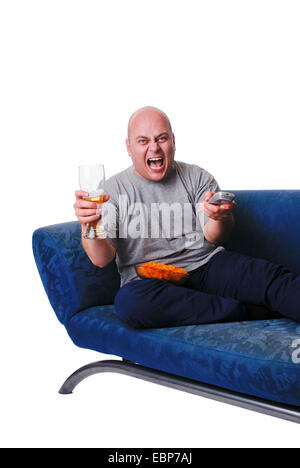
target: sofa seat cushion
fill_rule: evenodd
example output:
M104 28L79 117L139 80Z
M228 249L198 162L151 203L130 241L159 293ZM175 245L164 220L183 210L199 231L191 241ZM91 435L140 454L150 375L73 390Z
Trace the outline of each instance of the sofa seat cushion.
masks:
M77 313L65 324L71 338L77 346L124 358L148 367L242 393L286 404L300 406L300 363L296 363L300 357L300 326L295 322L285 319L250 321L137 330L132 328L121 322L115 314L113 305L92 307Z

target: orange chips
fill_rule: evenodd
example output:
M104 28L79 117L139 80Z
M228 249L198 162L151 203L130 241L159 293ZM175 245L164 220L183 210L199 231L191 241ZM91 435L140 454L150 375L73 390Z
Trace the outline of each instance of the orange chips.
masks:
M171 265L167 265L163 263L159 263L152 261L151 262L145 263L139 266L136 266L136 270L139 276L146 278L153 278L162 279L166 280L175 284L183 284L186 280L188 278L188 274L185 269L181 268Z

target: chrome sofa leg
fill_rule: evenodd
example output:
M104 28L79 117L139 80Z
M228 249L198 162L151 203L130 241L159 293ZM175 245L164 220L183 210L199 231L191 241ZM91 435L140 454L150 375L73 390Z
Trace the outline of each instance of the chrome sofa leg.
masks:
M126 359L121 360L106 360L93 363L79 369L68 378L62 386L58 393L65 394L70 394L80 382L92 375L104 372L115 372L135 377L147 381L190 393L250 410L287 420L300 424L300 407L279 403L228 390L218 387L150 368L140 365Z
M71 394L77 385L82 381L88 377L102 372L117 372L131 375L131 372L127 371L126 373L126 365L132 362L125 359L121 360L105 360L97 362L92 363L82 367L77 370L66 380L62 386L59 391L60 394Z

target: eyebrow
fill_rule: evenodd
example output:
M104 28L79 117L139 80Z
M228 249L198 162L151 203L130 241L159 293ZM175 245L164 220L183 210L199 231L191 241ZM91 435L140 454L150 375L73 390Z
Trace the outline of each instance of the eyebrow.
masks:
M161 133L154 138L158 138L164 135L165 135L169 136L168 132L163 132ZM137 136L136 139L142 138L144 139L148 139L148 137L140 135L141 136Z

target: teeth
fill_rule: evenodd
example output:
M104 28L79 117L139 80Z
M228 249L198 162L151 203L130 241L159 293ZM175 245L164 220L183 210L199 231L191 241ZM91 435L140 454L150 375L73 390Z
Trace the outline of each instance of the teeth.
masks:
M159 158L150 158L147 160L151 162L152 161L164 160L163 159L162 157L157 157Z

